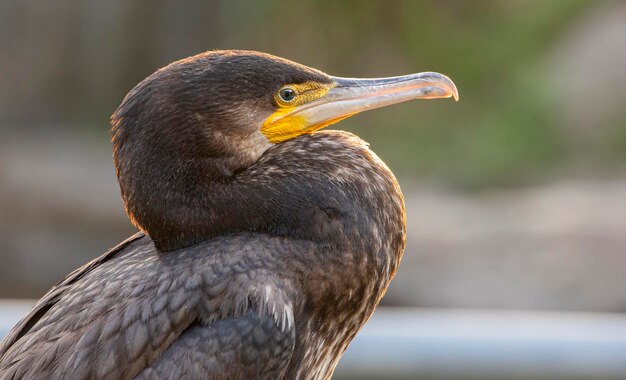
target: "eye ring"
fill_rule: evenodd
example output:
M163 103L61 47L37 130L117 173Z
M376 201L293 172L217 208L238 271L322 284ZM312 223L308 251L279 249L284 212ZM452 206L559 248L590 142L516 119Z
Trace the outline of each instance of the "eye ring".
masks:
M297 94L295 90L293 88L289 87L285 87L280 90L278 94L281 100L287 103L291 102L296 98Z

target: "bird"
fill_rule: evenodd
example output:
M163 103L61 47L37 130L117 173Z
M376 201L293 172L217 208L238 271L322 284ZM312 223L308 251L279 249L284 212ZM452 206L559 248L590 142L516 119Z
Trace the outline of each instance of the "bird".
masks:
M179 60L157 70L133 88L111 117L114 164L126 213L139 232L104 254L76 270L55 285L0 343L0 379L205 379L329 379L345 349L377 307L400 264L407 238L403 194L393 173L362 139L350 133L322 129L359 112L415 99L458 98L457 87L446 75L430 72L376 79L338 78L291 61L256 51L214 50Z

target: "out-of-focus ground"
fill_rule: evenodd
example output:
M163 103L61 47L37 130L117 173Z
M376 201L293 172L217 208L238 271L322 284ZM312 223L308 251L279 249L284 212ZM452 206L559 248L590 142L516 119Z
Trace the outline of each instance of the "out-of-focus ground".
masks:
M398 175L407 199L408 242L403 264L383 303L396 305L626 312L626 3L617 1L454 1L358 2L190 1L185 8L172 1L106 1L0 2L0 297L38 297L65 274L113 246L135 231L124 215L111 157L108 118L130 88L157 68L185 56L215 48L243 48L267 51L343 76L387 76L431 69L451 75L459 87L461 101L413 102L356 116L336 126L361 135Z

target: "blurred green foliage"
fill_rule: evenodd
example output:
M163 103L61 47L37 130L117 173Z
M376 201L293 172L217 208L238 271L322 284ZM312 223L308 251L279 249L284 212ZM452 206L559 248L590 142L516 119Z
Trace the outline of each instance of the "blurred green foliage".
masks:
M375 144L375 148L400 175L438 178L454 185L472 188L493 185L519 184L541 177L546 169L563 157L564 152L551 110L555 94L551 93L548 80L541 71L543 54L551 45L561 29L569 24L574 17L588 6L588 2L563 0L544 2L523 1L507 2L423 2L406 1L387 11L383 6L371 15L373 22L386 22L378 15L387 13L389 40L395 41L395 49L405 62L415 62L415 68L443 71L454 79L460 89L461 103L439 102L426 105L407 104L366 117L383 129L355 127L366 118L345 121L351 129ZM378 25L375 30L385 29L383 25ZM349 29L359 30L358 26Z
M44 1L0 6L0 32L4 33L4 50L14 60L3 66L23 67L13 79L28 78L28 70L44 72L35 83L46 83L38 93L24 95L3 109L2 125L53 123L107 128L107 118L130 88L157 68L177 59L206 50L235 48L261 50L288 58L339 76L390 76L419 71L438 71L451 76L459 88L461 101L456 104L450 100L409 103L360 115L342 122L338 127L351 130L370 142L374 150L401 176L431 179L466 188L525 183L542 179L568 158L563 133L555 126L553 107L556 97L544 72L545 57L562 31L595 3L583 0L441 1L286 1L270 0L190 1L183 4L170 1L133 1L114 0L107 2L66 1L51 6ZM626 152L626 135L614 141L615 151ZM38 45L55 46L35 55ZM40 66L27 66L33 60L41 60ZM28 79L23 79L20 85L29 87ZM33 103L37 103L38 112L32 112Z

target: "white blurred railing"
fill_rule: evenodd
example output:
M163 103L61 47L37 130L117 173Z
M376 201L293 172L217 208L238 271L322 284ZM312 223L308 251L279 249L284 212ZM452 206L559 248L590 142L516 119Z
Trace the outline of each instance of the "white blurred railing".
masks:
M387 308L381 307L357 336L342 359L335 373L335 379L487 379L626 379L626 314L613 314L445 309ZM18 301L0 300L0 337L4 336L12 326L32 305L34 301Z
M458 379L626 379L626 315L616 314L478 310L453 309L447 310L380 308L357 336L340 362L337 373L341 378L376 379L388 378L427 379L439 378Z

